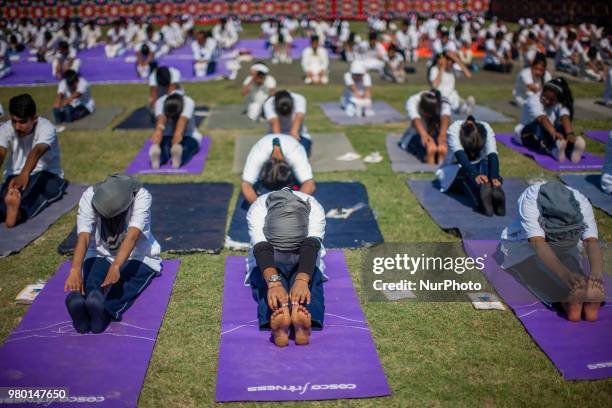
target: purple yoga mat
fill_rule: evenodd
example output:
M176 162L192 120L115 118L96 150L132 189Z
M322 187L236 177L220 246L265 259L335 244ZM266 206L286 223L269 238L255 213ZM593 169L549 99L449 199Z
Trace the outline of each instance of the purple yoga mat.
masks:
M177 169L172 168L170 161L163 165L157 170L151 168L148 153L148 151L152 143L150 139L146 141L144 145L126 169L125 174L199 174L203 171L207 157L211 141L210 136L203 136L201 144L198 153L185 165Z
M122 322L112 322L103 334L79 334L74 331L64 302L66 295L63 289L64 281L69 273L70 261L64 262L32 304L19 325L5 341L0 350L0 384L4 387L55 387L68 388L68 397L87 397L83 403L70 402L70 406L88 406L94 405L102 407L136 407L138 399L158 333L181 261L175 260L164 261L162 275L155 278L124 315ZM48 406L66 406L66 402L56 402Z
M600 131L588 131L584 132L585 136L605 144L608 142L609 136L612 131L598 130Z
M330 280L324 284L326 311L323 331L313 331L310 345L297 347L291 340L288 347L279 348L270 342L270 331L258 331L256 305L252 298L251 289L243 285L245 273L245 257L231 256L226 257L226 264L216 398L218 402L247 401L322 400L327 399L374 397L390 395L390 390L364 315L361 309L348 272L343 253L339 251L329 251L325 257L326 271Z
M514 142L512 133L498 133L496 136L496 140L515 151L531 157L541 166L552 171L579 171L601 169L603 166L603 158L584 152L582 160L578 163L572 163L569 159L562 163L559 162L552 157L547 155L540 154Z
M265 39L242 39L237 42L233 49L236 50L248 50L254 59L267 59L271 58L272 52L272 48L265 49ZM310 40L306 38L295 38L293 44L291 51L291 55L292 59L299 59L304 49L309 46Z
M80 51L78 57L81 61L80 74L92 84L107 83L146 83L145 79L138 78L135 68L135 63L125 61L126 57L133 55L133 52L127 52L121 56L111 59L106 58L104 52L104 45L99 46L91 49ZM21 61L12 63L12 74L0 80L0 86L7 86L41 84L53 84L58 82L52 74L51 64L25 61L21 57ZM217 69L215 73L201 78L195 77L193 71L190 44L174 50L171 54L162 56L159 61L159 66L171 66L177 68L181 73L182 81L201 81L214 79L230 74L225 65L226 58L222 57L217 63Z
M570 322L564 317L546 307L508 273L500 268L493 257L499 241L464 241L464 247L467 254L473 257L485 256L485 276L504 300L512 309L532 338L547 355L566 380L592 380L612 377L612 303L612 279L605 274L606 302L600 310L598 322Z

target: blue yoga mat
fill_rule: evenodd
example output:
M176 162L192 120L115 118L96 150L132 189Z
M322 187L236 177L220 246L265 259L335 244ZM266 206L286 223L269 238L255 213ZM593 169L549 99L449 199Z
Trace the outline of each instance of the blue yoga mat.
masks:
M605 193L601 188L601 174L563 174L559 176L563 182L569 186L577 190L583 194L589 199L593 206L600 208L608 214L612 216L612 195Z
M517 199L528 185L524 180L513 178L505 178L503 185L506 197L506 215L502 217L496 216L488 217L473 208L468 197L461 194L452 194L440 192L438 186L430 180L408 180L407 183L421 205L441 228L445 230L459 230L460 236L464 239L490 240L499 238L503 229L513 221L518 215Z
M362 202L367 205L351 214L347 219L335 219L327 218L326 231L324 241L324 246L329 249L352 248L368 247L383 242L384 240L373 212L369 205L367 190L363 184L356 182L322 182L317 184L314 196L321 204L326 212L335 208L350 208ZM248 228L246 218L249 206L240 193L233 216L226 241L226 247L236 249L248 249L249 239Z

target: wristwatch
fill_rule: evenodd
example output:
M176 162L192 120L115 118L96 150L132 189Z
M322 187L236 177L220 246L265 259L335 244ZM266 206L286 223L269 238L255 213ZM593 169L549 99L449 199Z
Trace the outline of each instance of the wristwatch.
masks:
M281 280L281 276L277 274L273 274L275 275L271 275L268 279L268 283L276 282L280 282Z

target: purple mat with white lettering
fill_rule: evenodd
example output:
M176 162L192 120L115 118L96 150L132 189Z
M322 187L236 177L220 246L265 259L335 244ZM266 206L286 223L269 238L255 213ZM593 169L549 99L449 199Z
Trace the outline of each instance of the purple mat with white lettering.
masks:
M164 261L162 275L154 278L119 322L112 322L103 334L79 334L74 330L64 302L66 295L62 287L70 269L70 261L65 261L47 283L33 303L18 326L4 342L0 350L0 384L4 387L39 387L68 388L68 401L55 401L46 407L68 406L135 407L137 403L157 337L180 264L178 260Z
M150 147L152 143L150 139L147 140L142 148L137 154L133 160L125 170L125 174L200 174L204 169L211 141L210 136L204 136L202 139L199 151L194 155L190 161L183 166L176 169L172 168L171 161L169 161L158 169L152 169L150 163L148 153Z
M110 59L105 57L103 44L97 47L79 52L78 57L81 61L80 74L92 84L107 83L143 83L147 81L138 77L134 62L126 62L126 58L133 57L133 51L127 52L121 56ZM54 84L59 83L52 74L51 63L40 63L27 61L23 56L20 61L12 63L13 73L4 78L0 79L0 86L30 85L37 84ZM180 70L182 81L204 81L218 78L230 74L225 65L226 59L223 57L218 60L216 73L200 78L194 76L190 44L189 44L175 50L170 54L162 56L159 61L159 66L170 66Z
M595 322L570 322L563 316L545 306L508 273L501 269L493 257L499 241L464 241L464 248L470 257L485 257L485 275L507 305L510 306L531 337L550 359L566 380L594 380L612 377L612 303L612 279L604 274L607 301L599 311L599 319Z
M603 158L587 152L584 153L582 159L579 163L573 163L568 159L562 163L556 160L551 156L538 153L519 144L514 141L512 133L497 133L495 139L516 152L532 157L540 166L552 171L580 171L602 169L603 165Z
M245 257L227 256L226 263L216 397L218 402L246 401L324 400L329 399L374 397L387 396L391 392L376 351L369 328L352 284L343 253L339 251L329 251L325 257L326 273L330 278L324 285L326 311L323 331L313 331L310 344L306 346L296 346L291 340L288 347L280 348L270 341L270 331L259 331L257 321L257 306L252 297L250 288L243 285L245 273Z

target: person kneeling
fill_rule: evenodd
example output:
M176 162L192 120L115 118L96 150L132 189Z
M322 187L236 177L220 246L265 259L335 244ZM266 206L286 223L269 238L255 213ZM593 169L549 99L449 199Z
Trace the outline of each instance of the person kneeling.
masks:
M296 345L307 345L310 340L311 330L322 330L325 309L323 288L324 274L324 264L322 258L325 252L322 243L325 231L325 213L322 207L312 196L285 188L281 190L260 196L250 209L247 215L251 244L247 265L247 274L244 284L250 284L254 300L257 302L257 315L260 329L270 329L275 344L280 347L288 346L289 332L292 326Z
M95 103L91 95L90 87L88 81L83 78L76 72L72 70L69 70L64 73L64 79L60 82L53 111L55 123L69 123L80 119L89 115L94 112Z
M464 121L455 121L449 128L447 133L448 151L446 158L436 173L441 186L441 191L456 192L467 195L471 200L474 206L488 216L495 214L499 216L505 216L505 196L502 186L502 179L499 174L499 162L494 132L487 122L477 122L472 115Z
M350 67L350 71L344 74L345 89L341 101L341 105L347 116L352 117L371 117L375 114L372 108L371 90L372 86L372 81L370 76L366 71L365 64L361 61L353 61Z
M80 201L77 218L77 232L78 236L70 271L64 285L64 291L70 291L65 301L75 329L79 333L102 333L113 319L120 321L123 314L134 302L136 298L150 283L153 278L160 275L162 268L160 255L161 249L151 232L151 195L134 177L116 174L108 177L102 182L88 188L83 194Z
M155 107L156 121L156 128L152 138L152 144L149 150L150 163L153 169L157 169L171 159L172 167L176 169L188 163L194 155L198 152L202 138L196 127L194 114L195 104L192 98L183 94L182 91L176 91L157 100Z
M11 98L9 102L9 110L10 120L0 126L0 169L8 153L9 158L5 170L5 179L0 190L0 222L4 221L7 228L11 228L22 222L37 215L51 203L61 198L65 190L66 185L60 159L60 150L55 128L50 121L37 115L35 102L29 94L23 94Z

